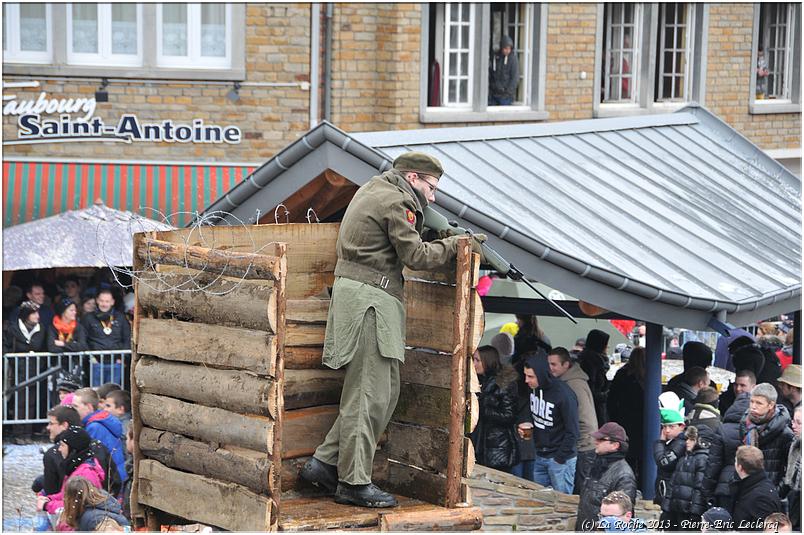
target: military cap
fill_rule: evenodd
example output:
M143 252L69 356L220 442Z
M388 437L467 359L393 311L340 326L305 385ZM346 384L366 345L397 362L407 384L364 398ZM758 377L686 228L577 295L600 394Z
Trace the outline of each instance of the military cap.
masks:
M393 161L393 167L400 171L404 171L420 173L433 176L440 178L443 173L443 168L441 164L436 158L421 152L413 151L402 154Z

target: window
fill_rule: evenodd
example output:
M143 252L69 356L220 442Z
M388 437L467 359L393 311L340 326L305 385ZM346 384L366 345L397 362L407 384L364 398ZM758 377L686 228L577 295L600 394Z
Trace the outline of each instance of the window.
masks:
M607 3L599 7L598 36L598 49L596 73L600 90L598 99L594 103L596 116L624 115L669 110L692 101L703 103L706 66L706 22L708 18L707 4L665 3L661 4Z
M694 12L689 4L669 3L660 5L659 38L657 49L658 55L657 63L656 102L687 101L690 90L689 84L690 78L692 41L690 28L694 26L691 20L694 16Z
M229 44L231 29L231 9L229 4L160 4L157 9L157 56L159 65L189 68L207 68L214 67L225 68L231 65L231 52Z
M640 4L606 4L606 24L604 38L606 45L603 82L604 102L633 102L636 91L635 85L638 81L633 74L638 71L639 49L638 18L640 14Z
M72 4L67 6L67 23L68 63L78 65L110 65L133 66L142 65L141 36L141 7L136 4L123 3L109 4L85 4Z
M421 121L426 122L450 122L507 120L515 113L520 120L539 120L547 118L543 97L546 32L546 4L498 3L486 4L450 3L446 4L427 4L423 13L421 91ZM510 46L500 47L504 40L507 44L510 38Z
M752 55L751 99L750 108L751 113L775 113L800 111L800 71L801 53L800 4L784 3L764 3L755 6L754 45Z
M51 5L41 3L31 3L17 4L3 3L2 9L3 15L3 42L4 62L35 63L47 63L51 61L52 52L51 39Z

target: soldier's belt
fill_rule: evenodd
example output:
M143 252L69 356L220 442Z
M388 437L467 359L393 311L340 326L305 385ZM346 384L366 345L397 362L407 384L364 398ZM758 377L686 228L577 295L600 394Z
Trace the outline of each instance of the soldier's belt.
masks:
M340 276L371 285L384 291L390 295L402 301L404 296L404 280L401 275L389 275L364 265L342 259L339 259L334 274L336 277Z

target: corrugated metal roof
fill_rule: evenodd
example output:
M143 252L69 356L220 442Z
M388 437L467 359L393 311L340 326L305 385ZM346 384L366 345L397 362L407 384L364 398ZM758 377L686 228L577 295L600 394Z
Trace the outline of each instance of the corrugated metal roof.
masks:
M438 156L447 171L439 185L437 205L479 230L491 234L490 243L539 265L518 267L549 285L604 307L648 319L635 303L662 303L676 310L698 311L688 324L707 324L701 313L725 312L759 319L778 313L773 307L801 308L801 181L725 123L700 106L693 105L671 114L552 123L348 134L324 122L260 167L254 174L207 209L229 211L242 220L249 220L249 211L273 209L297 183L298 188L311 179L310 173L322 167L334 169L361 185L406 150L420 150ZM605 287L631 297L620 301ZM684 316L680 313L671 324L683 327ZM581 286L591 293L588 299L581 292Z

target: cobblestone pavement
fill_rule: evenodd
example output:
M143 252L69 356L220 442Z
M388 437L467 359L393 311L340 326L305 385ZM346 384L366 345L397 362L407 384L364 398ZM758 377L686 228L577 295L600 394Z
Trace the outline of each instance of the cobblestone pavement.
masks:
M3 532L31 531L32 527L32 520L35 514L35 497L31 490L31 485L34 478L42 473L42 459L41 446L49 445L46 441L41 443L20 445L7 443L3 443L3 479L2 483L3 513Z

